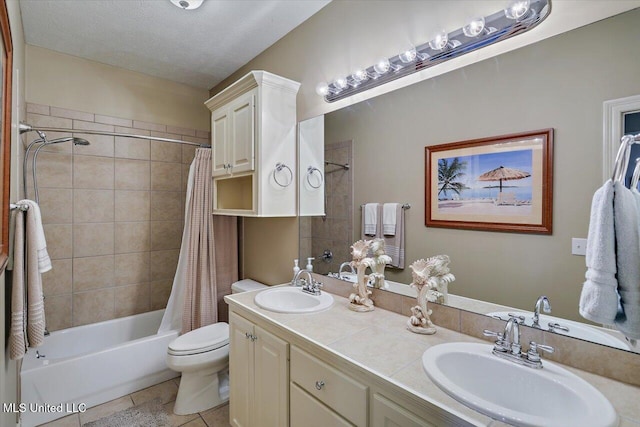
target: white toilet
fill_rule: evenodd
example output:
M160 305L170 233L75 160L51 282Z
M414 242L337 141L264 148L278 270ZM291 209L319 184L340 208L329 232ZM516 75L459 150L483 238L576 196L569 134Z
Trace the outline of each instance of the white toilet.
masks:
M178 415L186 415L204 411L228 401L229 395L229 377L228 373L229 357L229 325L223 321L188 332L178 337L169 344L166 361L169 368L182 373L179 389L173 412ZM233 283L232 288L232 293L245 292L265 288L267 285L248 279Z

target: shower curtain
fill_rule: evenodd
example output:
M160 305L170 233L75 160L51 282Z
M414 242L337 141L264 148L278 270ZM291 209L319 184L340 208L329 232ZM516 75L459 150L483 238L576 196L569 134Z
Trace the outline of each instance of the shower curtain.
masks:
M170 296L159 331L179 330L183 333L217 322L219 312L224 310L222 295L230 293L230 285L238 278L237 239L237 218L211 214L211 148L198 148L189 171L185 211L185 220L179 259Z

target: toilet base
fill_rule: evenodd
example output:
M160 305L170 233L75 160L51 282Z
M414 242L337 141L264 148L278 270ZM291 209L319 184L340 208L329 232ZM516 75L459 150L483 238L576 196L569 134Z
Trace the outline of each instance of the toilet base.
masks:
M173 411L177 415L186 415L201 412L226 403L229 399L228 372L228 366L221 371L214 369L204 372L200 371L194 372L183 372L180 383Z

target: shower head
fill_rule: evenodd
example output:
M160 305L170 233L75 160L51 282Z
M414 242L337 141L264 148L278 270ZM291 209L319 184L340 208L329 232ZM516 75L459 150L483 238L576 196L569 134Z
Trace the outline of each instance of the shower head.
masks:
M85 146L90 145L90 142L84 139L76 137L61 137L63 138L59 138L51 140L46 141L45 145L56 144L65 142L72 141L74 145L81 145Z
M74 137L73 140L73 144L75 145L79 145L86 146L90 145L90 142L82 138Z

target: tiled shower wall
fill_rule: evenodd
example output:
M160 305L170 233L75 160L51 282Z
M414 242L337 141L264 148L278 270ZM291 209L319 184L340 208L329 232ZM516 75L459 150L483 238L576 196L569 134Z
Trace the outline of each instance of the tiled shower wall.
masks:
M141 313L166 307L178 259L183 227L184 205L188 172L196 147L185 145L131 138L82 134L82 130L94 130L171 138L206 144L210 143L209 132L106 116L35 104L27 104L27 122L33 126L74 129L73 136L90 140L91 146L74 146L69 142L50 146L39 152L37 164L40 204L49 253L52 259L53 269L43 275L46 321L50 331ZM23 138L25 146L37 137L35 133L27 133ZM28 198L34 198L32 179L28 179ZM47 132L48 139L71 135Z
M330 272L337 272L341 263L351 260L350 249L353 233L353 154L352 141L335 143L325 145L325 160L331 162L351 165L349 171L334 165L326 165L325 169L326 193L326 217L306 217L300 218L300 251L302 259L300 259L300 267L305 269L307 256L312 256L316 258L313 264L315 273L326 274ZM331 250L333 254L333 260L327 264L320 257L325 249Z

